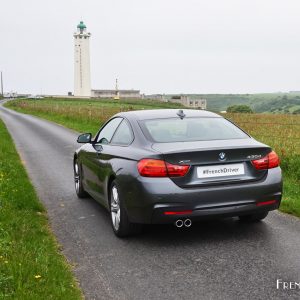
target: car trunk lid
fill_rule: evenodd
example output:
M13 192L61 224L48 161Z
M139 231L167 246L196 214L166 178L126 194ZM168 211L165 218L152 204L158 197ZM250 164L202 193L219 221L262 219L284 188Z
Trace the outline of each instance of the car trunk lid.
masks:
M156 143L152 145L153 149L161 153L165 161L177 165L190 165L189 173L182 177L171 178L178 186L185 187L191 187L209 185L231 184L249 181L261 180L267 174L267 170L256 170L252 165L251 160L259 159L267 155L271 150L271 148L251 138L246 139L202 141L166 143Z

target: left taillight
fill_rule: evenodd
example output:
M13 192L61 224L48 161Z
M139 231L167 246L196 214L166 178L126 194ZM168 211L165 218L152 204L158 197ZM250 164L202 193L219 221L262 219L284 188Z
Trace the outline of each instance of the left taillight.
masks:
M189 169L189 165L176 165L168 163L163 160L153 159L143 159L138 162L137 167L140 175L146 177L180 177L185 176Z
M260 159L251 161L254 167L258 170L262 170L274 168L279 166L280 162L280 160L277 154L273 151L271 151L268 155Z

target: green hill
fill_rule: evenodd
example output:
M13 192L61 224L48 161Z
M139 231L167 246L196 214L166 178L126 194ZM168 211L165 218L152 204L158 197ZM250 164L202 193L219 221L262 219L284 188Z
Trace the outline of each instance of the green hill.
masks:
M207 99L207 109L214 111L225 111L228 106L239 105L246 105L250 106L253 111L259 113L263 112L280 113L290 113L299 112L300 106L300 93L274 93L252 94L191 94L187 96L194 98L202 98ZM169 99L174 95L168 95Z

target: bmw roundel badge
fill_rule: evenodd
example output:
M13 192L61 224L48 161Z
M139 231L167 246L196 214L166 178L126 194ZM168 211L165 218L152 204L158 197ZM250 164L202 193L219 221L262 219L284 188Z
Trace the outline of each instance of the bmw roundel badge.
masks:
M225 160L226 158L226 154L224 152L220 152L222 153L219 153L219 159L221 160Z

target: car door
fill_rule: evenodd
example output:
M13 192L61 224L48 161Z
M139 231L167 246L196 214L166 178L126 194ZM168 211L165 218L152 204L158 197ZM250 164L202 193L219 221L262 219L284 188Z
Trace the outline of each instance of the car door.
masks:
M106 176L110 169L106 162L111 156L107 147L111 141L112 138L116 130L124 118L118 117L112 119L103 126L97 135L94 142L88 145L83 158L82 156L82 163L83 175L87 191L98 201L104 204L106 204L104 200L104 192L105 192L103 184Z
M129 158L130 154L130 150L128 146L132 143L134 136L130 125L127 120L123 119L115 131L112 137L108 143L100 144L101 148L100 152L98 153L97 168L99 175L97 178L97 185L101 194L101 202L108 208L107 195L107 186L109 177L113 174L116 175L118 171L122 170L126 164L126 162ZM101 142L101 136L97 139Z

